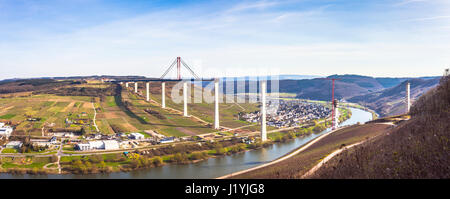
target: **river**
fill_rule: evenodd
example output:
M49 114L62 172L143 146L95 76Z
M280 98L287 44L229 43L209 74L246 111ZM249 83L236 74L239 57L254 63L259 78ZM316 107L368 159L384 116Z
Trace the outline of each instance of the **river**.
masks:
M45 179L49 178L54 179L85 179L89 178L104 179L205 179L214 178L253 167L272 161L301 146L315 138L330 131L330 128L319 133L297 138L284 143L276 143L271 146L264 148L231 155L213 158L193 164L179 165L171 165L128 172L121 172L105 174L73 175L75 174L59 175L16 175L4 173L0 174L0 178L5 179ZM358 123L363 123L372 120L372 114L366 111L354 108L350 108L352 112L352 116L347 120L340 124L340 126L351 125Z

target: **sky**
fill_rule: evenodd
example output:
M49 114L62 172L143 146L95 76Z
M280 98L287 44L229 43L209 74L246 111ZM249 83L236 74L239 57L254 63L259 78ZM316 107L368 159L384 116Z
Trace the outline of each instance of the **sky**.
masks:
M442 75L445 68L450 68L450 0L336 0L236 1L232 0L216 1L148 1L140 0L130 1L108 0L0 0L0 79L42 77L94 75L140 75L150 77L160 77L176 57L180 56L201 77L222 76L239 76L263 74L266 70L272 73L325 76L335 74L355 74L382 77L409 77Z

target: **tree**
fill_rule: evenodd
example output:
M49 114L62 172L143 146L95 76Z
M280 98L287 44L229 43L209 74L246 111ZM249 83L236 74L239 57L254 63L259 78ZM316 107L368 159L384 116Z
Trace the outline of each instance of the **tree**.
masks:
M190 158L192 160L197 160L204 159L205 157L204 153L200 152L196 152L192 153L192 154Z
M188 158L186 153L177 153L172 157L172 161L173 161L177 163L181 163L185 162Z
M89 159L90 162L94 163L98 163L102 161L103 161L103 156L101 155L91 155Z
M130 166L133 168L139 168L140 164L138 160L134 159L133 158L130 162Z
M225 150L221 145L217 145L215 148L216 153L214 154L221 155L225 154L226 151Z
M91 167L92 169L92 164L88 161L86 161L85 164L86 168L90 169Z
M159 166L163 164L163 159L159 156L157 156L153 158L153 163L155 166Z
M106 168L106 164L103 160L101 161L100 162L98 165L99 168L104 169Z
M81 129L81 135L85 135L87 133L85 128L84 125Z
M51 158L51 162L57 162L57 158L58 159L56 155L52 155Z

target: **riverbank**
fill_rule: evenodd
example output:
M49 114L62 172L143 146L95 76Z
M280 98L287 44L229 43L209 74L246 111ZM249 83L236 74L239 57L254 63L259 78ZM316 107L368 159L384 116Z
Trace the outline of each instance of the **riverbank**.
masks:
M268 147L274 144L287 142L297 138L307 136L314 133L309 126L310 131L303 129L295 129L282 132L277 132L277 135L283 135L281 139L271 140L263 143L259 142L251 144L244 144L237 140L233 141L225 146L218 144L211 146L209 150L197 151L191 151L185 148L173 149L177 151L187 151L188 153L178 153L162 156L153 156L149 157L139 154L143 152L130 153L126 155L122 153L100 154L96 154L73 156L62 156L61 161L62 170L61 174L93 174L119 172L127 172L165 166L173 164L184 165L189 164L193 164L210 159L241 153ZM37 159L38 157L30 157L22 156L20 157L11 157L7 160L3 157L8 162L9 168L0 170L0 172L16 174L57 174L56 168L43 168L46 165L50 165L54 164L50 159L43 161L43 157L39 157L39 164L33 163L33 159ZM21 163L28 162L24 164ZM42 168L38 166L43 166Z
M284 179L291 178L300 178L318 163L330 154L339 149L362 141L369 138L377 136L386 132L390 125L382 124L372 124L356 125L358 124L352 126L337 130L324 135L307 145L300 147L295 154L288 156L284 158L265 165L237 173L236 173L221 177L224 178L237 178L241 179L243 178L247 179L249 178L253 179L266 178L280 178Z

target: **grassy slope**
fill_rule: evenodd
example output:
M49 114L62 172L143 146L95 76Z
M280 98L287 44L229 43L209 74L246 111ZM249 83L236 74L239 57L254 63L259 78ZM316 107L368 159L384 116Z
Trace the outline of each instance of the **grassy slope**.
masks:
M151 99L155 101L158 104L145 102L143 97L140 97L146 94L141 92L146 89L140 86L139 90L141 96L134 94L133 88L125 89L122 93L125 100L130 101L133 106L130 108L130 112L127 113L130 124L140 130L155 130L161 133L168 135L182 136L200 134L214 132L212 128L208 127L204 124L199 122L192 118L186 118L177 113L173 112L168 109L162 109L159 105L161 102L161 93L160 84L152 82L150 87ZM221 125L224 126L233 128L248 125L248 123L237 119L237 113L244 111L254 111L258 109L257 104L238 104L241 105L222 103L219 108L220 110L220 115ZM188 103L188 114L196 116L207 122L211 123L213 122L214 104L204 102L200 103ZM171 98L171 89L173 84L167 83L166 88L166 106L172 108L183 111L183 103L175 103ZM168 119L163 120L159 119L143 111L147 108L156 111ZM190 93L194 94L194 87Z
M235 178L299 178L327 155L340 148L343 144L350 145L374 136L384 133L389 126L380 124L367 124L365 125L357 125L337 131L331 134L314 144L304 151L298 154L293 157L276 164L253 171L234 177Z

